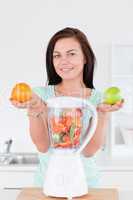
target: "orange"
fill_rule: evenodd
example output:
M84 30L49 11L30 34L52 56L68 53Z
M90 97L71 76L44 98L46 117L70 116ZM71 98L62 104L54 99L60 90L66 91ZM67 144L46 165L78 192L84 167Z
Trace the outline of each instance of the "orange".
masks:
M23 103L29 101L32 97L32 91L29 85L25 83L17 83L14 88L13 87L11 94L11 98L9 99L17 101L21 103Z

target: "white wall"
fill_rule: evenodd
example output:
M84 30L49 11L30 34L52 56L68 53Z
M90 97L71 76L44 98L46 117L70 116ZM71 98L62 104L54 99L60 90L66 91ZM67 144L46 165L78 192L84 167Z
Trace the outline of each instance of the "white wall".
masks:
M133 43L133 28L132 24L133 14L133 0L99 0L101 1L93 0L26 0L0 0L0 105L0 150L2 150L3 142L10 137L12 137L14 142L12 151L35 151L35 148L30 139L28 128L28 120L25 111L16 109L11 106L9 100L11 89L16 82L27 82L32 86L43 85L46 79L45 62L45 50L49 39L55 32L67 26L73 26L79 28L86 33L96 55L98 64L95 79L96 88L102 89L109 85L110 81L110 74L111 44L115 42Z

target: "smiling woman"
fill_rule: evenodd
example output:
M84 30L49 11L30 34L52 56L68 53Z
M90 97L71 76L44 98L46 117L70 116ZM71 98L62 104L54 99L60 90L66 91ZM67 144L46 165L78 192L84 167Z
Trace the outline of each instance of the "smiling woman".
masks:
M95 64L95 56L87 39L84 33L77 29L68 27L55 33L49 42L46 53L46 66L48 82L48 85L44 87L37 87L33 88L33 93L31 102L28 103L32 105L27 106L29 120L30 132L31 137L33 142L36 146L39 152L39 156L40 164L36 176L35 180L35 184L42 187L45 177L47 168L52 151L50 144L47 119L47 107L46 105L47 99L53 97L64 94L66 96L72 96L76 94L76 96L84 98L96 107L98 114L98 121L96 129L93 136L90 141L82 151L82 159L85 170L88 187L97 187L99 179L99 175L95 161L96 156L96 152L101 148L104 143L107 123L108 122L109 112L120 109L122 105L119 101L119 105L110 106L102 103L102 96L100 92L94 89L93 80L93 76ZM87 127L88 125L88 116L86 115L84 122Z

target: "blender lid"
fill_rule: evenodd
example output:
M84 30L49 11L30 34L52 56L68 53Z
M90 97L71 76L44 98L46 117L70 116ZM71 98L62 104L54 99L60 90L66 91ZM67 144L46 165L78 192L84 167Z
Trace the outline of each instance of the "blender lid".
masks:
M46 100L46 102L49 107L64 108L65 106L65 108L69 107L67 108L79 107L83 107L86 103L85 104L86 100L78 97L79 98L75 97L72 97L64 96L62 97L53 97Z

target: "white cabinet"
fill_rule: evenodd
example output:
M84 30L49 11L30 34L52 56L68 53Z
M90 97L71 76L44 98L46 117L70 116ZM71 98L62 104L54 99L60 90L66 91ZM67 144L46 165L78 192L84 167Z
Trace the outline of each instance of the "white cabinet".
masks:
M133 189L133 171L122 171L118 170L120 171L102 171L101 174L101 187L105 188L110 187L108 188L113 188L128 189Z
M24 169L17 167L15 168L17 169L13 169L10 165L6 171L6 169L2 170L0 170L0 188L15 188L30 187L34 186L34 175L36 170L30 169L30 167L24 167Z
M11 169L5 170L0 170L0 189L7 188L17 188L30 187L34 187L34 175L36 171L36 169L34 168L30 169L30 167L25 167L25 169L19 169L19 166L17 171L17 169L12 169L12 167L9 168ZM107 167L100 168L101 174L100 183L100 187L105 188L114 188L116 187L122 189L133 189L133 169L121 169L117 167L112 167L112 169Z
M14 188L29 187L34 185L34 176L32 172L0 172L0 188Z

